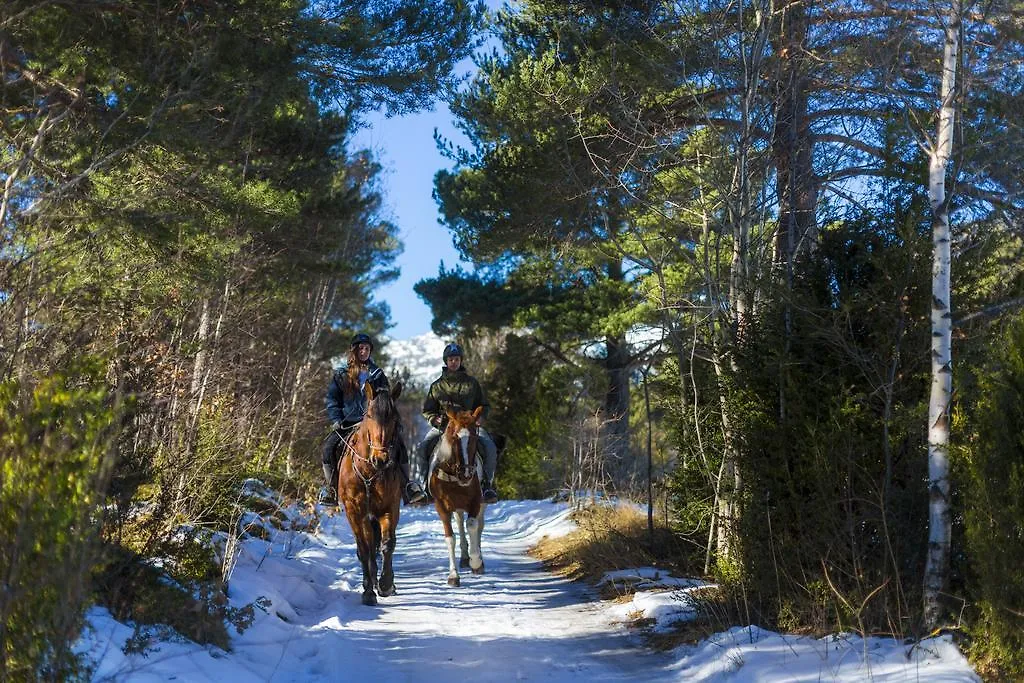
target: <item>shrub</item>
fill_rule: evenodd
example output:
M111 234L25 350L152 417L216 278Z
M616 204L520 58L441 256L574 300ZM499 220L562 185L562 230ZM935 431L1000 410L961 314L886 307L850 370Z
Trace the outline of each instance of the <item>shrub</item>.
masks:
M0 594L0 680L68 680L85 675L71 647L80 630L88 594L88 578L98 535L97 517L110 464L110 441L116 413L102 384L100 364L86 363L76 371L50 376L31 389L13 381L0 384L0 567L5 585Z
M1024 462L1020 459L1024 441L1024 317L1019 317L1009 325L1004 335L992 347L990 360L976 376L977 388L970 439L961 450L961 461L958 468L963 470L965 493L963 497L966 546L972 581L968 584L978 612L969 627L973 637L971 649L974 658L988 661L1012 680L1020 680L1024 675L1024 572L1019 559L1024 553L1024 535L1021 530L1021 521L1024 517Z

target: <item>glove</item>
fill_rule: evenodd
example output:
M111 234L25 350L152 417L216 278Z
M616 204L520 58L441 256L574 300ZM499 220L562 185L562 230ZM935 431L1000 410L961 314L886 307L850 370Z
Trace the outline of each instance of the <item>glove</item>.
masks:
M332 431L341 431L342 427L342 423L340 421L336 421L332 423L331 428Z
M446 421L446 416L442 415L437 415L430 419L430 425L439 430L443 430L444 425Z

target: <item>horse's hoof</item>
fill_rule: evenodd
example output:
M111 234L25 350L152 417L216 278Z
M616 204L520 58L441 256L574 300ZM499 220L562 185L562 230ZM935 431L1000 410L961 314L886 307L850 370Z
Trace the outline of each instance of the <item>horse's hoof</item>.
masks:
M362 596L362 604L369 606L374 606L378 605L376 596L373 591L365 591Z
M459 576L455 576L448 578L447 582L450 587L458 587L461 585Z
M473 568L472 569L472 573L475 575L483 575L485 572L485 568L483 562L479 567Z
M385 588L379 588L377 592L380 597L389 597L397 594L397 591L393 585Z
M460 563L460 568L469 568L470 566L470 561L468 557L464 557L466 558L461 558Z

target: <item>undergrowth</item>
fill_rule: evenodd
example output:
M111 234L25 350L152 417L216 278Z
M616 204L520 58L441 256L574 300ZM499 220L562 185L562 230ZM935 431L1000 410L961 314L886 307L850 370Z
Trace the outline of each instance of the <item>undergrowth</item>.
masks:
M676 577L699 577L703 576L704 550L698 539L691 539L656 521L652 533L645 514L633 506L596 504L573 512L573 518L579 528L571 533L557 538L545 537L532 548L530 553L554 573L595 586L603 599L628 600L635 591L630 582L600 581L606 574L618 570L641 567L654 567ZM678 624L671 633L645 633L648 645L658 649L671 649L682 643L693 643L744 621L735 601L728 598L728 593L715 587L689 594L697 613L693 620ZM630 622L631 627L644 630L654 622L638 613Z

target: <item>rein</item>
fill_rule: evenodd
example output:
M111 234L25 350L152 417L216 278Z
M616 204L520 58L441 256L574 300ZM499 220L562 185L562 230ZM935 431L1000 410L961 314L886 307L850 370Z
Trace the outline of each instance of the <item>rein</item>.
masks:
M371 485L389 469L393 467L394 463L391 458L387 458L384 462L383 468L379 465L382 459L369 458L365 457L352 446L349 439L343 439L343 442L352 456L352 469L363 482L368 494ZM367 444L371 452L381 452L388 453L389 449L389 445L381 446L375 445L369 437L367 437ZM367 464L372 469L372 473L368 478L356 464L357 460Z

